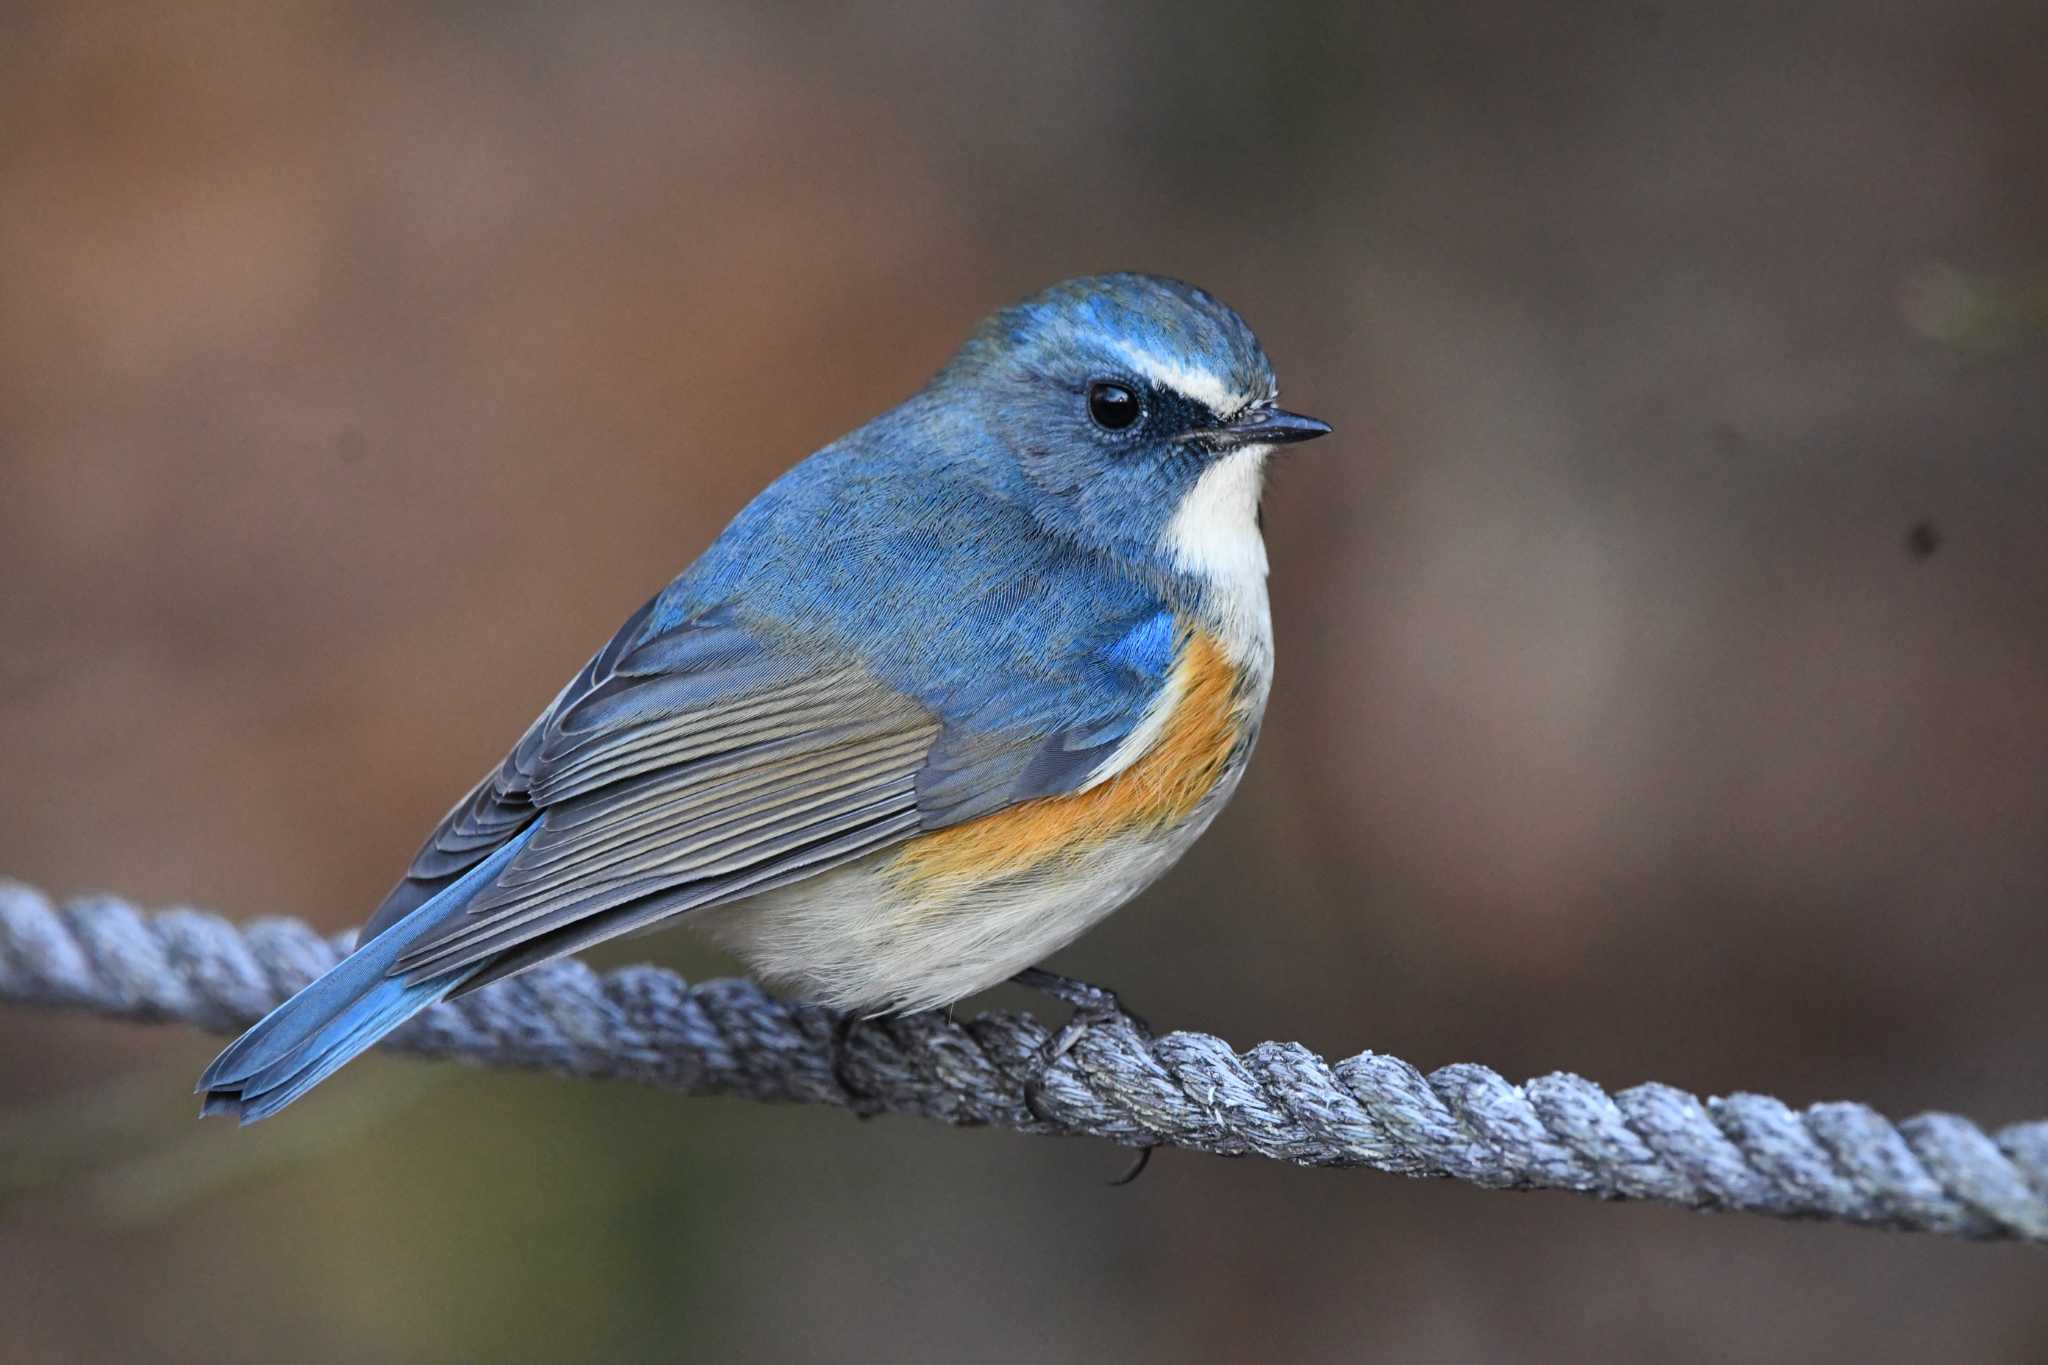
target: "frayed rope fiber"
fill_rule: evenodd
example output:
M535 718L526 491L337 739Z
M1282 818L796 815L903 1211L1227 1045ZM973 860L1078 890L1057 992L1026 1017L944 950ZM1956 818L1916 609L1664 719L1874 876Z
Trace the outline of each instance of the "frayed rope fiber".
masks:
M1362 1166L1412 1176L1446 1176L1494 1189L1542 1189L1992 1239L2048 1241L2048 1120L2016 1124L1990 1136L1961 1116L1927 1113L1895 1124L1861 1103L1822 1103L1797 1111L1770 1097L1742 1094L1705 1101L1674 1087L1648 1083L1611 1095L1584 1078L1557 1072L1516 1087L1485 1066L1455 1063L1426 1076L1397 1058L1367 1052L1330 1065L1298 1043L1263 1043L1241 1054L1211 1035L1179 1031L1148 1039L1120 1023L1087 1029L1027 1101L1024 1085L1048 1031L1028 1015L990 1014L959 1022L931 1013L847 1024L835 1011L778 1000L740 979L690 985L672 972L644 965L600 974L576 961L558 961L425 1011L385 1044L412 1053L585 1077L635 1080L689 1093L822 1103L1049 1134L1095 1136L1133 1147L1172 1146L1229 1156L1259 1155L1311 1166ZM176 1021L227 1034L241 1030L339 959L353 935L328 939L289 919L238 924L187 909L145 913L113 897L82 897L58 906L32 887L0 879L0 1001L149 1022Z

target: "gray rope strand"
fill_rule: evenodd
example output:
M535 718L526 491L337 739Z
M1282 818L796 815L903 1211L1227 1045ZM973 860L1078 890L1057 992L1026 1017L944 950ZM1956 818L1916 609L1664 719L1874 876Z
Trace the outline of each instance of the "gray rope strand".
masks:
M1611 1096L1584 1078L1557 1072L1516 1087L1482 1065L1452 1064L1426 1076L1397 1058L1367 1052L1330 1065L1298 1043L1263 1043L1242 1054L1208 1034L1176 1032L1148 1040L1121 1024L1088 1029L1027 1102L1024 1084L1048 1032L1029 1016L990 1014L957 1023L936 1012L848 1024L833 1011L777 1000L744 980L691 984L647 965L600 974L573 960L549 964L424 1012L386 1042L411 1053L584 1077L628 1079L690 1093L811 1102L1109 1141L1458 1179L1492 1189L1539 1189L1994 1239L2048 1240L2048 1120L2016 1124L1990 1136L1960 1116L1928 1113L1894 1124L1860 1103L1822 1103L1797 1112L1771 1097L1742 1094L1706 1101L1667 1085L1643 1084ZM235 1033L333 964L353 937L324 938L293 920L259 920L243 926L187 909L145 914L111 897L76 898L58 908L34 888L0 879L0 1001Z

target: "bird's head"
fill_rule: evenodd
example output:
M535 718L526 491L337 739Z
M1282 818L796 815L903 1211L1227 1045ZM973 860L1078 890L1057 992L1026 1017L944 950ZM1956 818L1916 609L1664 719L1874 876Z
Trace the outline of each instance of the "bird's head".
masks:
M1280 409L1273 369L1252 331L1234 311L1202 290L1177 281L1141 274L1111 274L1064 281L995 315L980 328L933 384L936 395L972 409L1048 529L1138 563L1209 578L1265 572L1256 514L1267 460L1277 447L1327 434L1325 423Z

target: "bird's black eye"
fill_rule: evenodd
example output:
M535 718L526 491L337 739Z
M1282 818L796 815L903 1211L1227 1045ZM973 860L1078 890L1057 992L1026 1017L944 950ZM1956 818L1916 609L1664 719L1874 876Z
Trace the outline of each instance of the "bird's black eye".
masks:
M1088 405L1091 418L1099 426L1110 431L1122 431L1132 426L1142 414L1142 402L1129 387L1116 382L1099 380L1091 384L1088 393Z

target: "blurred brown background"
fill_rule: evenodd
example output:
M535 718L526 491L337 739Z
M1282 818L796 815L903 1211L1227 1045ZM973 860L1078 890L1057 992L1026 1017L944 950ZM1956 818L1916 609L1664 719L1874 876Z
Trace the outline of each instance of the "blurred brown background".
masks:
M1167 881L1060 959L1166 1025L1538 1072L1962 1111L1992 1124L2048 1114L2048 346L2048 9L2013 3L1524 6L1481 5L796 8L731 6L0 7L0 871L47 887L350 925L377 902L424 832L606 634L778 470L916 387L981 314L1058 276L1117 267L1185 275L1237 305L1260 331L1296 403L1341 433L1285 467L1267 506L1281 670L1260 757L1232 811ZM217 1039L12 1012L0 1061L0 1352L13 1359L1305 1359L2027 1360L2048 1354L2048 1302L2038 1253L1165 1154L1128 1190L1118 1150L369 1058L282 1120L249 1132L192 1124L189 1082ZM705 975L731 965L676 933L626 946Z

